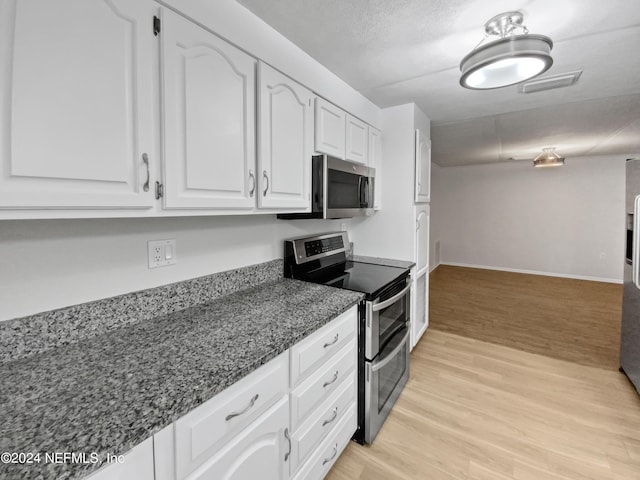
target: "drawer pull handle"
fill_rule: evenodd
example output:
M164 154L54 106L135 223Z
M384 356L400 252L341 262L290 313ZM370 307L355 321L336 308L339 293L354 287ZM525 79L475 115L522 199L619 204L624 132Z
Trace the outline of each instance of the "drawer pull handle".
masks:
M334 383L338 378L339 372L340 371L336 370L332 379L333 380L328 381L323 384L323 388L325 388L330 385Z
M322 464L323 466L328 463L330 462L336 457L338 449L338 445L337 442L334 446L332 455L324 460Z
M250 401L249 405L242 410L238 412L233 412L226 416L225 421L228 421L235 417L242 415L252 408L259 397L259 394L256 394Z
M338 407L336 407L333 411L332 417L330 419L326 420L323 421L322 425L323 427L333 422L337 417L338 411Z
M333 345L337 342L339 338L339 334L337 332L334 338L331 342L328 342L324 344L323 348L325 348L329 347Z
M284 433L284 435L285 437L288 442L288 452L285 453L284 458L285 463L288 459L290 455L292 447L291 439L288 430L288 428L285 428Z

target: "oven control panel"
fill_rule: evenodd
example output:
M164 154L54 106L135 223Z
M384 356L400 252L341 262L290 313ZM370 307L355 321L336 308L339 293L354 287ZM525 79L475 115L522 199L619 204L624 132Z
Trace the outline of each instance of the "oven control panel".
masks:
M305 253L307 257L309 257L323 253L326 253L341 249L344 249L344 242L342 236L338 236L319 240L311 240L304 243L305 247Z
M308 237L302 237L285 241L285 262L294 263L298 265L323 258L329 260L335 257L335 262L344 262L344 258L347 247L349 243L347 232L335 232ZM341 253L341 258L337 258Z

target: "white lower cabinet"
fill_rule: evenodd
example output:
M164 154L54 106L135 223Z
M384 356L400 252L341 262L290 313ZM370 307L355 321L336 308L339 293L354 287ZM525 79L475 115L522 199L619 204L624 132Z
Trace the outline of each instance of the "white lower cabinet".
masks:
M303 340L153 436L153 452L156 480L273 480L323 478L356 430L357 368L357 307L355 306Z
M412 313L411 328L411 349L416 345L428 327L428 305L429 283L429 272L426 270L413 279L413 288L412 301L414 309Z
M86 480L154 480L154 453L153 438L149 438L143 442L124 454L122 463L116 462L110 463L104 466L93 474L86 478Z
M308 418L294 433L292 440L291 468L294 473L317 448L319 444L341 420L355 403L357 396L356 392L357 382L354 374L340 384L332 396L324 402L318 409L316 414Z
M288 427L289 413L288 398L285 396L271 409L240 434L225 445L222 450L218 452L193 473L185 478L189 480L248 480L252 479L271 480L284 480L289 478L289 462L291 443Z
M349 409L335 426L331 433L314 452L312 456L294 476L294 480L319 480L324 478L350 440L357 426L356 407L354 402Z

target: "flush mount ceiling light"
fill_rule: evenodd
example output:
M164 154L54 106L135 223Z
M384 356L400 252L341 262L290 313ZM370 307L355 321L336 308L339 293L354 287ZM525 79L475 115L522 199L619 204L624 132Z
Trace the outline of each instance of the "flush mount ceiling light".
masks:
M533 162L534 167L547 167L560 166L564 165L565 158L558 155L555 151L555 147L549 147L547 148L543 148L543 152L536 157Z
M460 65L461 74L460 83L463 87L471 89L492 89L508 86L527 80L543 73L551 67L553 60L550 54L553 44L551 39L543 35L529 34L527 28L522 24L523 16L521 12L507 12L495 16L485 23L485 29L486 35L471 53L465 56ZM481 46L484 41L491 36L500 38ZM521 34L515 34L516 30L521 30Z

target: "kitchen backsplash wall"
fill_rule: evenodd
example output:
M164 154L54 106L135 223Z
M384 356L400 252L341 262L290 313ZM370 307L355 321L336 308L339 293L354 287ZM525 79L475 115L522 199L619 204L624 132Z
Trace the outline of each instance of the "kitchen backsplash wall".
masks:
M528 161L472 166L441 168L437 174L438 182L437 207L434 215L441 245L441 263L494 268L618 282L622 280L624 257L625 220L624 215L625 155L611 157L594 157L567 158L565 167L537 169Z
M28 356L54 348L83 340L100 334L107 333L127 325L173 313L243 290L282 278L283 260L274 260L268 262L218 273L154 288L142 290L114 297L85 303L0 323L0 362Z
M331 230L339 230L342 223L348 225L350 221L324 221L320 220L286 221L278 220L272 215L245 216L126 219L52 220L2 221L0 227L0 321L155 287L219 272L282 258L282 239ZM177 239L177 265L149 269L147 263L147 240Z

